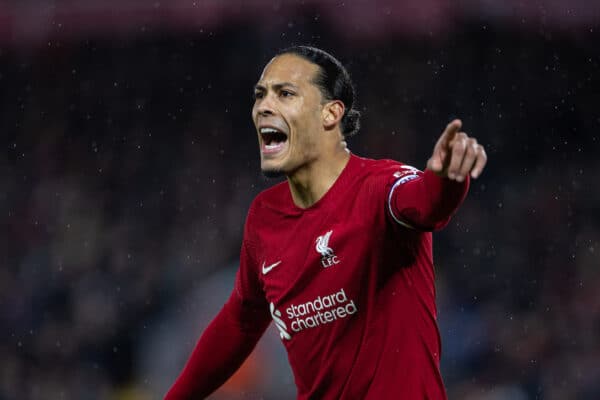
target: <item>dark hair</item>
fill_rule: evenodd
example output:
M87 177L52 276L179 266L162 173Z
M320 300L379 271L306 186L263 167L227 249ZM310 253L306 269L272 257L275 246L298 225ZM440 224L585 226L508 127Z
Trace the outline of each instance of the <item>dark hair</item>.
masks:
M360 112L354 108L355 98L355 89L349 74L345 67L334 57L330 54L318 48L307 46L294 46L282 50L276 55L291 54L299 56L320 67L320 71L315 78L314 82L319 88L324 99L329 100L339 100L345 105L345 111L341 121L341 129L344 137L349 137L357 133L360 127Z

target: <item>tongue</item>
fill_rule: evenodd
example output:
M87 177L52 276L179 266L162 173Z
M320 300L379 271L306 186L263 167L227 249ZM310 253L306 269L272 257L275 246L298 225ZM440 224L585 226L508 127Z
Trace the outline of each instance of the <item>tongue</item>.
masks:
M265 143L263 152L266 153L275 153L279 151L283 148L284 144L284 142L279 142L273 141L268 144Z

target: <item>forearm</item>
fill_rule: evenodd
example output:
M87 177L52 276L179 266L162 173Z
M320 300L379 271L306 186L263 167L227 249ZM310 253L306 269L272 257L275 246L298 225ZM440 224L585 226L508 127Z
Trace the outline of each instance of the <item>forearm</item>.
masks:
M180 375L165 397L166 400L201 399L206 397L219 387L237 370L252 351L268 325L269 320L262 318L257 314L252 327L239 320L237 316L242 315L241 307L233 296L206 329L199 340Z
M395 189L391 196L390 203L391 212L396 219L419 230L437 230L444 227L465 198L469 185L469 178L462 182L458 182L439 177L432 171L426 170L419 179L407 182Z

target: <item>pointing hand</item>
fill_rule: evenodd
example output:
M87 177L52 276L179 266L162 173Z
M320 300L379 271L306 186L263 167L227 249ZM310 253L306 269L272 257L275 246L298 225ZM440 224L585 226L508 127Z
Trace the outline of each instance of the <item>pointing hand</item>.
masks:
M476 139L461 131L462 123L460 120L456 119L449 123L435 145L432 156L427 163L427 168L433 171L439 176L460 182L466 179L467 174L470 174L472 178L476 178L482 173L487 161L487 155L482 145L478 144Z

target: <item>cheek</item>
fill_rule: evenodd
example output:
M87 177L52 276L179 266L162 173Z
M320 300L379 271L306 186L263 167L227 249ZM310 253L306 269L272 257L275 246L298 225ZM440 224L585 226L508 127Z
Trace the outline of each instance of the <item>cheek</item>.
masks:
M319 128L321 120L321 113L320 109L308 104L311 102L305 102L298 105L298 106L291 115L295 125L303 130L308 130L313 131Z

